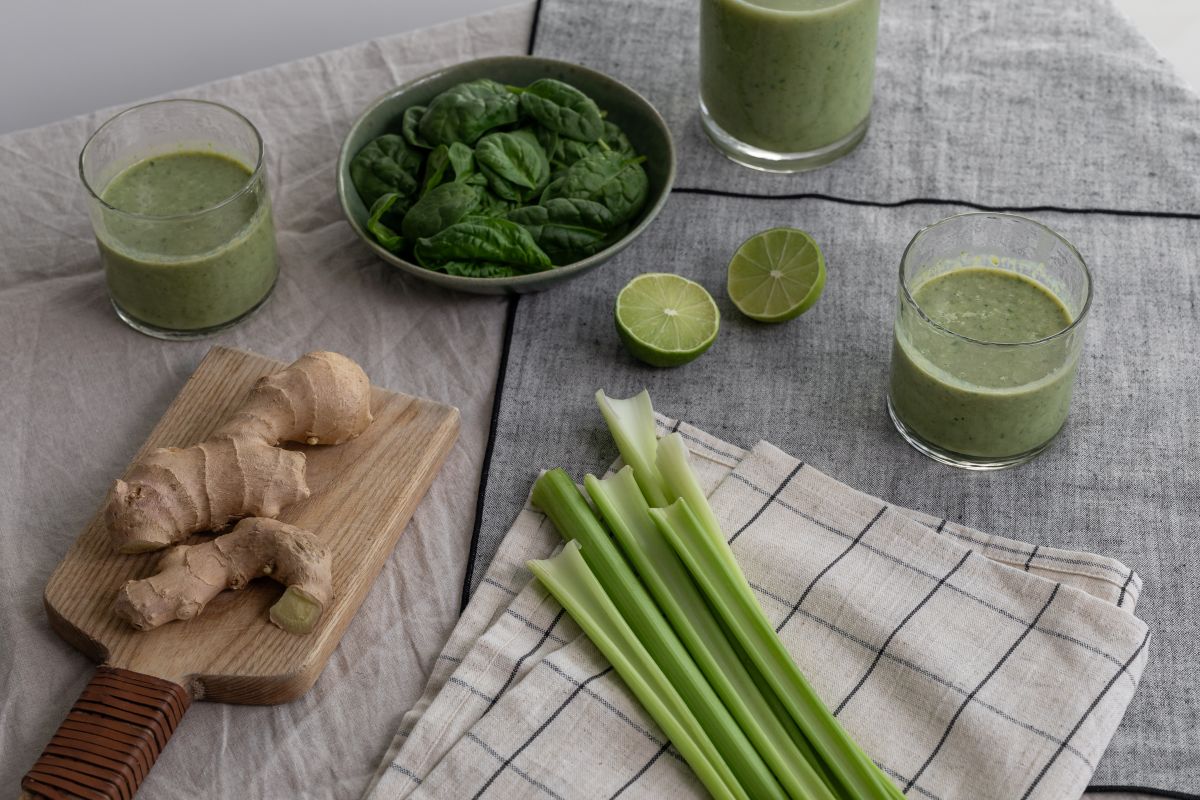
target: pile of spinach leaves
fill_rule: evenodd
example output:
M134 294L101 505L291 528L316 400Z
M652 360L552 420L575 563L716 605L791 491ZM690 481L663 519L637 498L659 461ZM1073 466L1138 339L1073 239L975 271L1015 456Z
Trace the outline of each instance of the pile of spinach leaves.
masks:
M409 107L397 122L396 131L372 140L357 153L350 163L351 180L370 212L366 228L381 246L432 270L469 277L503 277L549 270L590 256L624 236L648 199L648 178L628 138L587 95L571 85L552 79L540 79L521 89L482 78L457 85L439 94L426 106Z

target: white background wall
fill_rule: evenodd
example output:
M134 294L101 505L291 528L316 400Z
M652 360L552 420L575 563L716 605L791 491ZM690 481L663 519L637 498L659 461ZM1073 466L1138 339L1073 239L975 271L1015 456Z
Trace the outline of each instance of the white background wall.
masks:
M506 4L512 0L4 0L0 5L0 132L30 127L98 108L132 102L142 98L351 44L365 39L422 27ZM1200 83L1200 0L1116 0L1196 88Z

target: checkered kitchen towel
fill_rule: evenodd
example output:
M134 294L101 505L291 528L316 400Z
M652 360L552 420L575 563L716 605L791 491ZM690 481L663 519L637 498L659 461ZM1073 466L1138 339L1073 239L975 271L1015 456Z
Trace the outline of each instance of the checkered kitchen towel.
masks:
M1136 688L1147 655L1148 627L1133 615L1141 580L1121 563L1091 554L1031 546L895 507L842 485L764 442L748 453L695 429L660 418L660 432L677 428L689 443L695 467L743 569L789 650L822 697L856 738L911 798L1076 798L1081 794ZM562 545L552 526L538 511L524 508L438 661L422 699L406 716L368 798L658 798L703 797L703 788L599 653L523 565L527 559L547 557Z

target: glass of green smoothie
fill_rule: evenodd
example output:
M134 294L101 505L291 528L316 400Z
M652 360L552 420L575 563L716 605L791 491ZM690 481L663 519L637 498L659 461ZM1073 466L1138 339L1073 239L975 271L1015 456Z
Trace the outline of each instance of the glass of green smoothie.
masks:
M880 0L700 0L700 106L702 123L711 140L729 158L744 165L768 171L795 172L826 165L855 149L868 131L872 101Z
M91 136L80 154L79 169L89 199L89 211L112 304L121 319L140 332L167 340L200 338L238 323L259 308L271 294L278 274L275 236L266 181L263 140L254 126L239 112L214 102L182 99L157 101L130 108L107 121Z
M903 255L899 275L898 310L895 322L888 403L892 420L903 437L920 452L949 465L980 470L1005 468L1024 463L1043 451L1061 430L1067 418L1092 295L1091 276L1076 247L1051 229L1031 219L1004 213L969 213L951 217L918 231Z

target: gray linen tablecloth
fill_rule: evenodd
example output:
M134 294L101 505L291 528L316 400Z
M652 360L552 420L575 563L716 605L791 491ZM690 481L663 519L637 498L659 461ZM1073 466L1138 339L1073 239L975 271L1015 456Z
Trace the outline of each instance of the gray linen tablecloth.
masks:
M549 293L519 299L472 577L477 581L539 467L562 465L576 473L599 470L615 455L597 434L589 394L597 388L622 397L648 387L657 404L742 447L764 439L859 490L921 511L1016 539L1114 556L1138 572L1146 583L1138 612L1154 629L1149 662L1137 694L1093 781L1200 793L1200 575L1200 539L1194 533L1200 514L1200 323L1195 243L1200 239L1200 101L1107 0L1048 0L1039 3L889 0L882 7L874 127L859 150L831 167L803 175L768 176L732 165L705 142L696 111L697 9L695 0L543 0L534 53L580 62L631 83L664 113L679 146L679 178L660 219L614 264ZM884 404L899 259L913 232L943 216L973 208L1011 209L1032 215L1073 240L1093 268L1096 292L1072 416L1057 446L1029 466L983 476L944 467L914 452L893 432ZM676 271L707 286L723 312L722 331L713 349L693 365L667 371L641 366L624 352L612 331L612 305L618 289L635 274L654 270ZM726 263L739 242L756 231L785 224L809 230L825 251L829 278L816 309L786 326L761 326L740 316L724 294Z
M415 702L458 612L505 321L505 301L446 294L387 270L358 243L341 217L332 188L336 148L355 115L373 97L410 76L469 58L527 49L534 4L525 1L508 9L423 31L383 39L180 93L225 101L247 113L267 137L283 274L273 302L244 326L207 342L170 345L139 336L118 323L107 305L74 162L86 135L109 115L105 111L0 138L0 295L0 412L9 423L8 445L0 451L0 573L7 589L0 604L0 785L10 792L50 736L91 673L91 665L49 631L40 597L49 574L210 343L232 344L286 360L315 347L338 349L362 361L376 383L458 405L464 413L461 440L315 688L297 703L271 708L196 704L142 789L140 797L357 797L365 787L406 710ZM581 421L595 374L582 373L579 396L558 427L536 414L516 433L509 404L495 445L509 467L518 434L548 441L536 463L559 460L578 469L611 459L599 431ZM946 486L943 513L977 525L1012 514L1018 535L1034 528L1018 503L985 478L976 487ZM777 371L788 349L800 348L789 368L811 349L828 362L865 345L845 332L809 342L815 325L758 334L763 368ZM1118 255L1127 236L1158 249L1152 268L1186 270L1187 228L1168 241L1154 224L1128 219L1104 238ZM821 451L809 457L843 480L859 479L854 470L893 452L880 418L863 428L847 417L836 430L878 440L881 452L850 445L836 464ZM1131 146L1151 147L1154 132L1182 136L1196 102L1179 92L1138 107L1153 130L1131 139ZM1144 207L1195 206L1192 168L1125 186ZM892 267L904 237L937 206L871 233L852 257ZM580 345L629 369L614 347L608 323L585 311L577 330ZM717 240L697 239L713 270L737 239L775 216L758 211ZM1070 512L1099 525L1125 518L1120 499L1078 495ZM1129 467L1160 470L1165 491L1178 491L1168 473L1190 468L1179 443L1163 440L1162 456ZM1143 71L1155 58L1123 23L1112 31L1112 51ZM1128 555L1115 528L1095 549L1123 558L1148 578L1143 608L1154 594L1155 569ZM622 256L604 289L587 284L604 305L624 276L643 269L648 250ZM695 237L699 228L676 228L693 198L679 196L655 229L670 237ZM728 421L762 415L760 397L728 396ZM887 298L869 283L855 301L882 325ZM781 406L771 418L771 437L809 429ZM678 135L695 138L685 117L689 98L681 96L671 114ZM558 448L578 435L588 437L588 451L561 460ZM635 84L665 110L673 108L660 83ZM916 495L874 480L859 486L901 499ZM812 224L803 205L783 204L786 218ZM1160 312L1143 291L1128 314ZM825 224L844 233L867 222L828 217ZM1180 432L1194 429L1183 406L1169 419ZM955 160L952 150L920 172L927 177ZM679 28L676 57L686 58L691 32ZM683 164L687 185L702 186L703 171ZM494 474L488 504L496 504L507 482ZM507 501L519 505L529 487L521 476ZM912 460L914 480L944 478ZM980 498L993 498L995 516L975 516ZM515 516L515 507L487 525L503 531ZM1118 104L1144 102L1144 88L1118 97ZM833 291L815 313L836 317ZM676 394L656 393L665 405L692 389L685 380ZM1097 437L1120 420L1092 418ZM672 266L683 271L697 262L691 249ZM1181 707L1176 720L1195 725L1195 708ZM1079 468L1079 485L1095 481L1090 464ZM651 373L633 371L624 383L646 382ZM1182 661L1157 667L1166 676L1186 666ZM917 196L915 184L889 199ZM834 170L809 179L838 182ZM1093 162L1089 175L1118 160ZM867 147L889 146L877 133ZM1163 500L1184 504L1188 496L1173 494ZM1113 379L1138 382L1126 370ZM733 439L732 427L711 426ZM864 421L876 412L854 408ZM1175 85L1160 76L1152 86Z

